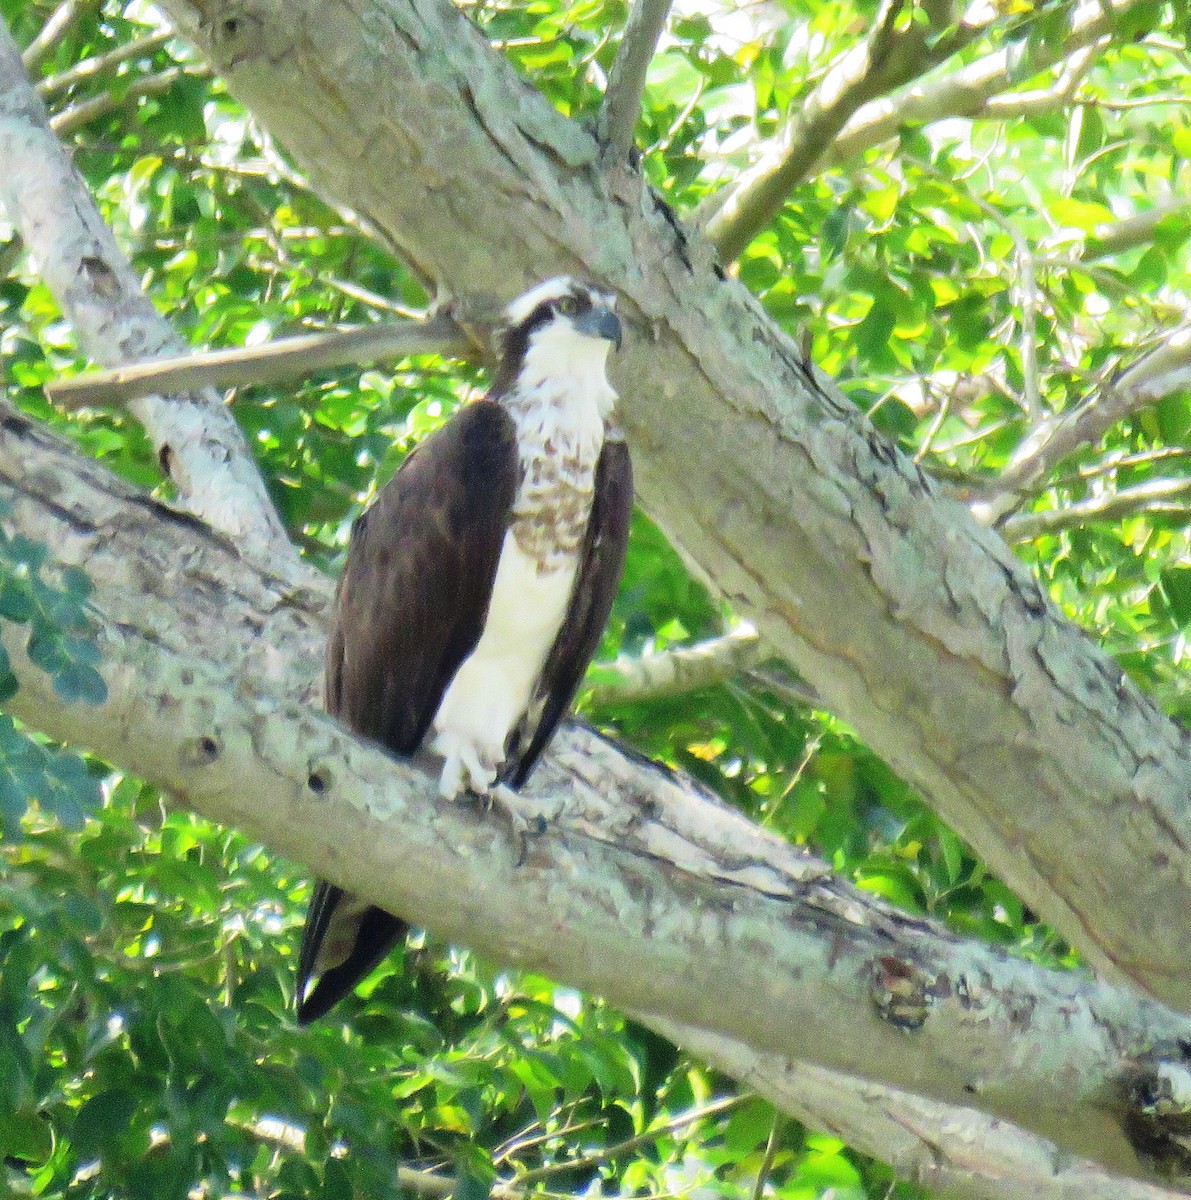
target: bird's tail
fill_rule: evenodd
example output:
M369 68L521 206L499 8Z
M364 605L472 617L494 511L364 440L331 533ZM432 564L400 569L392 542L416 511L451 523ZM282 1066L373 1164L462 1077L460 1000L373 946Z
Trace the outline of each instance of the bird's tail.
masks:
M378 965L410 927L406 922L345 892L336 886L321 881L316 884L310 903L300 951L297 980L297 1018L299 1024L306 1024L323 1015Z

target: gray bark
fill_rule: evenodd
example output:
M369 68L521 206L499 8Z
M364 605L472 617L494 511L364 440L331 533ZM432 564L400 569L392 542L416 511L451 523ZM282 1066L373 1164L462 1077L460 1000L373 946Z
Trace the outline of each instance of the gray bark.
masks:
M946 498L864 422L827 379L803 364L794 346L628 167L605 163L590 132L553 110L446 0L165 0L164 7L322 190L364 215L423 275L462 297L503 300L532 281L563 270L593 275L617 288L630 337L615 376L637 465L639 498L685 555L876 751L905 776L1023 897L1105 971L1128 977L1169 1003L1191 1009L1191 904L1186 880L1191 828L1189 740L1085 636L1065 621L999 538Z
M517 847L502 822L438 800L431 777L352 737L308 704L327 594L263 575L221 537L139 494L26 419L0 413L0 491L11 530L52 543L59 561L85 566L94 582L108 701L98 706L67 704L24 656L19 628L4 622L2 633L21 684L10 711L51 735L93 748L213 819L235 826L378 904L504 962L533 968L625 1006L729 1037L764 1055L803 1059L955 1105L976 1104L1105 1167L1143 1179L1153 1174L1139 1149L1171 1171L1186 1168L1164 1122L1145 1109L1156 1089L1190 1070L1191 1019L1077 972L1049 972L900 912L834 877L825 865L761 830L684 782L622 753L586 730L572 729L559 739L527 795L527 805L554 818L517 867Z
M48 122L44 104L26 75L19 49L0 20L0 202L72 326L83 351L104 365L124 364L182 352L187 346L142 291L138 278L99 213L87 187ZM130 407L152 439L163 472L175 482L182 505L256 549L262 556L301 569L239 427L219 395L207 387L191 393L141 396Z

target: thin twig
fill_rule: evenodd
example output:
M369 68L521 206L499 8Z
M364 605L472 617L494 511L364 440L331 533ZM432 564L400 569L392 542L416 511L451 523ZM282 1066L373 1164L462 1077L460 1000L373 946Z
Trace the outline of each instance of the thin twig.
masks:
M440 315L426 320L385 322L354 329L305 334L257 346L204 352L118 367L53 382L45 389L52 402L68 410L125 402L150 394L172 394L205 386L221 389L244 385L274 383L333 367L385 359L401 359L417 354L466 355L473 347L451 317Z
M168 93L182 77L207 78L212 72L204 65L171 67L161 72L134 80L121 92L104 93L79 102L50 118L50 125L59 136L65 138L96 119L121 110L139 99Z
M1013 511L1047 473L1077 448L1097 441L1105 432L1131 413L1191 383L1191 325L1185 325L1169 333L1154 347L1114 378L1103 381L1081 405L1042 422L1025 438L1004 471L986 489L972 510L979 520L994 524Z
M43 98L61 91L65 91L79 83L109 72L114 68L130 60L151 55L175 35L169 31L162 31L114 48L108 52L90 57L55 75L49 76L37 82L36 89Z
M87 7L89 0L63 0L56 10L52 13L38 34L22 53L22 60L26 70L32 74Z
M1010 517L1001 524L1000 530L1008 542L1026 541L1047 534L1096 522L1105 522L1143 513L1184 514L1191 512L1191 477L1149 481L1108 494L1055 509L1020 514Z
M698 1108L689 1110L668 1122L655 1126L619 1143L568 1161L548 1164L526 1171L513 1181L518 1188L523 1190L534 1183L557 1175L600 1165L649 1143L664 1133L672 1133L706 1118L718 1115L744 1102L749 1096L734 1095L717 1100Z
M771 1127L762 1161L758 1169L751 1200L763 1200L765 1193L765 1187L774 1164L781 1134L786 1126L787 1121L783 1114L775 1109Z
M630 11L623 35L611 68L598 122L599 137L613 161L624 161L629 155L633 142L633 135L639 115L648 66L653 57L671 6L671 0L635 0Z

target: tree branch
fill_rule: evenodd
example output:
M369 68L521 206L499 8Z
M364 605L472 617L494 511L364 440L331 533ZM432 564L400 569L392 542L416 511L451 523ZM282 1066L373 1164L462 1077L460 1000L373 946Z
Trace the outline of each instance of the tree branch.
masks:
M598 120L599 137L609 154L616 160L627 160L633 144L633 135L638 118L649 65L666 22L672 0L634 0L610 73Z
M784 1061L722 1037L662 1018L639 1017L642 1021L704 1061L748 1085L782 1111L810 1127L826 1131L863 1153L889 1163L900 1177L951 1200L1172 1200L1187 1193L1110 1174L1084 1160L1073 1159L1054 1144L971 1108L948 1108L916 1095L808 1064Z
M151 56L175 35L170 31L161 31L115 47L110 51L84 59L73 66L55 75L46 77L36 82L36 90L44 99L58 92L66 91L80 83L108 73L121 64L138 58Z
M628 337L611 371L634 456L639 499L686 557L867 743L922 793L1027 904L1082 949L1092 963L1191 1010L1191 893L1181 865L1191 843L1191 743L1083 632L1073 628L996 533L983 528L872 429L826 376L812 368L740 284L725 278L706 241L677 222L636 171L607 166L595 137L535 93L449 0L288 0L283 16L271 0L162 0L183 35L192 38L322 192L349 202L449 294L508 300L531 282L565 271L590 275L616 290ZM381 135L403 170L375 154ZM1080 845L1084 869L1071 871L1071 846Z
M74 104L50 118L50 126L59 137L66 138L93 121L123 109L141 98L166 94L185 76L203 78L211 73L203 66L174 66L155 74L145 75L128 83L127 87L117 91L108 91Z
M874 100L857 111L825 150L818 164L822 170L837 167L849 159L895 137L903 125L925 124L951 117L981 118L999 116L997 104L1011 105L1012 95L993 101L1020 80L1030 78L1102 40L1111 37L1120 16L1140 6L1146 0L1086 0L1076 10L1067 33L1061 38L1023 39L940 78L912 87L894 96Z
M1191 478L1172 478L1154 480L1053 509L1012 515L1001 523L1000 529L1007 541L1018 542L1030 540L1043 535L1099 521L1110 521L1142 512L1191 513Z
M1059 462L1079 448L1097 441L1110 429L1133 412L1191 384L1191 325L1185 325L1164 336L1158 344L1113 378L1101 384L1086 401L1072 409L1045 419L1024 439L1011 460L971 509L979 519L989 522L1001 521Z
M809 94L800 98L778 134L761 149L758 163L700 206L693 219L715 246L724 262L734 261L782 207L792 189L805 179L852 115L873 98L926 72L977 37L984 26L958 24L949 35L931 36L936 32L913 21L903 24L903 0L887 0L869 39L843 55Z
M1118 255L1151 243L1159 225L1168 219L1176 220L1181 219L1191 224L1191 200L1175 196L1170 196L1158 201L1149 209L1113 223L1105 223L1097 227L1082 248L1081 257L1084 261L1093 261Z
M84 352L110 366L183 351L185 345L140 290L138 279L98 212L86 186L48 126L44 106L26 77L17 47L0 22L0 200L77 335ZM183 506L277 563L300 566L235 420L213 391L167 398L152 395L136 402L131 409L152 437L163 470L174 480Z
M38 34L22 53L22 61L25 68L31 75L89 5L89 0L63 0L49 17Z
M58 380L47 386L46 395L56 404L68 410L127 402L155 392L191 390L210 387L221 389L247 385L277 383L328 368L383 359L400 359L419 354L438 354L449 357L466 355L474 346L450 316L441 314L424 320L387 321L354 329L328 331L279 339L263 345L193 353Z
M768 655L755 628L746 624L723 636L693 645L674 647L663 651L634 658L621 658L594 668L596 680L586 694L588 704L597 707L635 703L683 693L717 684L759 664Z
M0 630L21 685L8 710L53 736L86 745L215 820L231 824L367 899L499 961L531 968L625 1006L719 1033L759 1049L921 1092L949 1105L972 1103L1126 1175L1149 1176L1136 1151L1178 1123L1146 1114L1143 1100L1191 1063L1191 1019L1079 973L1049 971L900 912L833 876L823 865L700 792L691 782L628 756L589 731L572 727L562 733L524 796L527 806L555 815L520 867L515 842L498 821L438 800L431 776L355 738L303 701L322 635L320 597L292 597L236 554L235 547L141 495L14 413L0 419L0 486L11 531L51 542L62 561L85 563L93 582L108 700L96 706L65 703L25 654L19 628L6 621ZM1176 1140L1165 1168L1185 1170Z

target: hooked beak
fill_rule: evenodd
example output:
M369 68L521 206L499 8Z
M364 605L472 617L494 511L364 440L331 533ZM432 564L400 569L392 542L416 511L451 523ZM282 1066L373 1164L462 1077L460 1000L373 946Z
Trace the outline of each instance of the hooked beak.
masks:
M619 351L622 341L622 328L620 320L609 305L597 304L574 320L574 328L587 336L611 341Z

